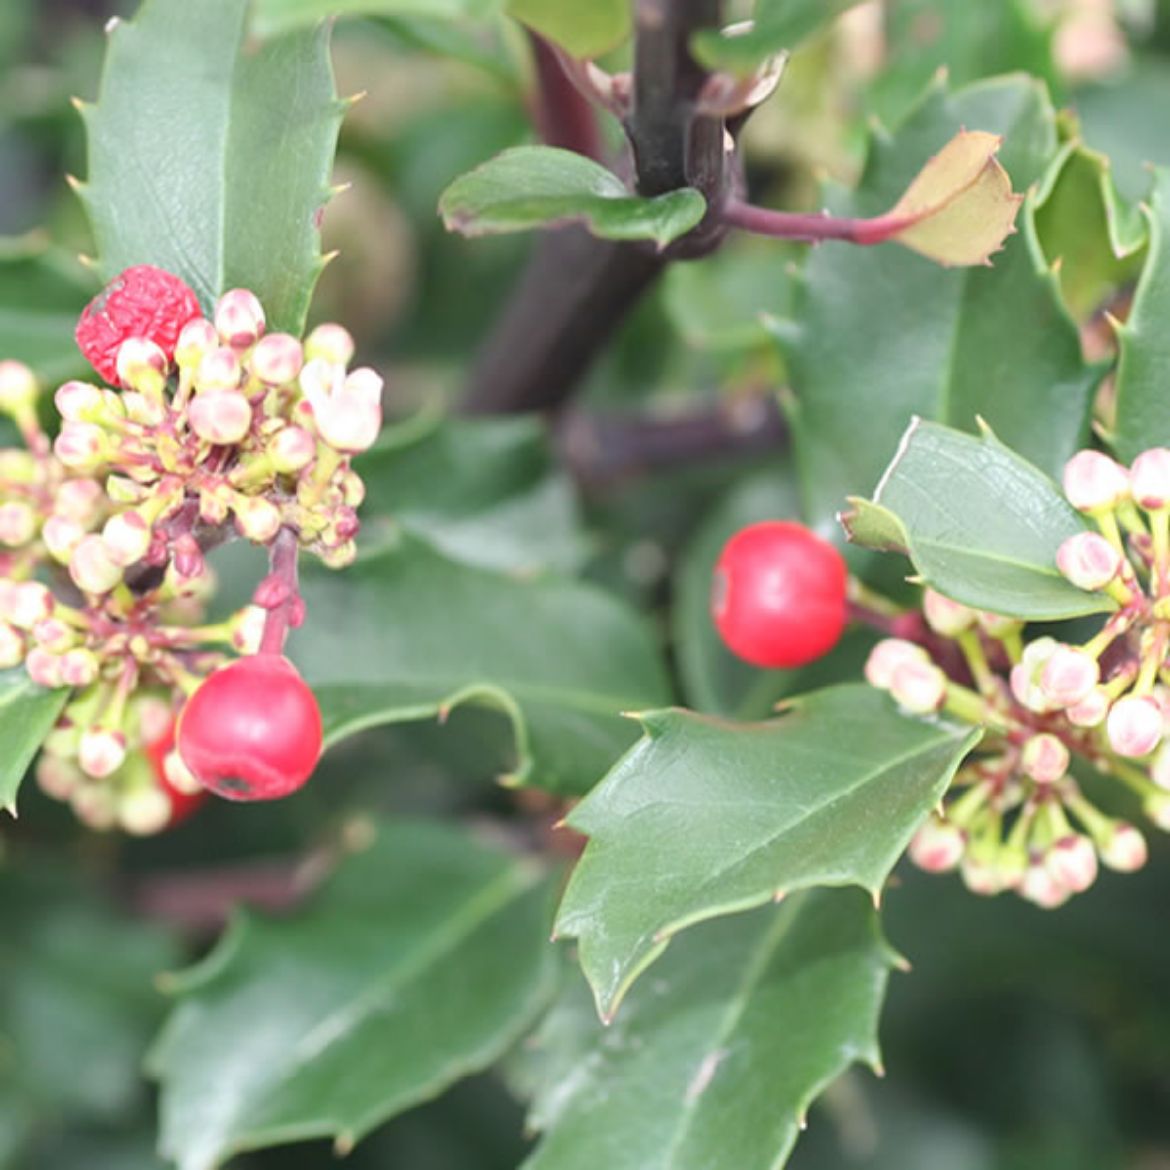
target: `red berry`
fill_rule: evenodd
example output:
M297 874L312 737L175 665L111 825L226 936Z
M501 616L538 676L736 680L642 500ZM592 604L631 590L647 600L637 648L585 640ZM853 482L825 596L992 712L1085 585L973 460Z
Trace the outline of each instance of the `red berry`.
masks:
M171 816L167 826L172 827L187 819L208 797L205 791L189 792L176 788L166 774L165 761L175 744L176 722L172 718L164 734L152 741L143 742L142 749L150 763L157 784L166 794L171 804Z
M74 335L80 350L101 376L112 386L119 386L116 363L118 349L126 339L133 337L148 339L160 347L170 361L173 357L175 344L184 325L200 315L200 307L194 292L179 278L161 269L148 265L139 265L125 270L112 280L83 311Z
M727 542L715 567L711 615L726 646L740 658L763 668L790 668L805 665L829 652L840 638L847 620L846 592L847 568L837 549L802 525L792 521L767 521L743 528Z
M313 772L322 748L321 714L312 691L287 659L275 654L260 654L235 660L211 674L191 696L181 712L178 725L178 749L183 762L200 783L213 792L228 799L244 801L278 799L298 790Z

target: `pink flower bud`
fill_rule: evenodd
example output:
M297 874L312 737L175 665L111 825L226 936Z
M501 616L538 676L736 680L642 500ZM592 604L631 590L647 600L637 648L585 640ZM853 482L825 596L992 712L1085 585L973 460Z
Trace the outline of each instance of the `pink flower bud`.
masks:
M1086 697L1065 710L1065 716L1072 725L1079 727L1096 727L1104 721L1110 708L1111 701L1106 691L1096 686Z
M1077 587L1087 591L1095 591L1105 588L1120 572L1122 565L1122 556L1110 542L1099 534L1086 531L1067 538L1058 549L1055 562L1062 575Z
M1054 909L1064 904L1069 898L1071 890L1059 881L1043 862L1029 865L1017 889L1021 897L1043 909Z
M219 347L220 341L218 334L212 322L204 318L194 318L185 325L179 335L174 351L176 364L183 370L197 367L207 353Z
M340 482L344 501L347 506L356 509L363 503L366 491L364 482L358 474L350 468L341 475Z
M908 854L913 863L927 872L945 872L955 869L961 861L966 845L965 835L959 827L933 814L916 832L910 843Z
M29 651L25 660L25 669L34 683L48 689L55 689L64 685L62 665L62 657L40 647L35 647Z
M246 397L237 390L207 390L200 393L189 406L188 416L191 427L199 437L207 442L218 445L234 445L242 441L249 432L252 421L252 408Z
M16 583L10 588L5 588L0 595L0 618L23 630L31 630L39 622L52 616L55 608L55 601L49 589L39 582L30 581Z
M980 627L991 637L1001 639L1008 634L1021 629L1024 623L1017 618L985 611L977 611L977 621Z
M203 791L203 787L187 767L176 750L172 750L166 756L163 763L163 769L166 779L177 791L190 795Z
M235 390L239 387L242 375L242 367L238 357L234 350L221 346L206 353L200 362L195 374L194 383L196 389L199 393L214 391Z
M1075 455L1066 463L1062 478L1064 493L1075 508L1083 512L1105 511L1115 506L1127 497L1129 490L1129 475L1126 469L1104 454L1093 450L1083 450Z
M38 785L42 791L52 798L61 801L68 800L84 779L84 775L72 762L60 757L43 752L37 763L35 774Z
M112 828L116 821L116 808L117 792L112 786L86 782L79 785L70 798L70 804L76 817L89 828L96 831L104 831Z
M1083 835L1074 833L1063 836L1051 845L1044 858L1045 867L1058 884L1075 893L1083 893L1095 882L1098 872L1098 861L1096 852L1090 839Z
M1003 891L1005 887L1003 874L998 866L994 855L966 853L960 864L961 877L968 890L980 896L993 896Z
M1113 704L1106 721L1106 733L1111 749L1119 756L1136 759L1147 755L1155 749L1162 738L1164 726L1163 717L1159 704L1151 697L1124 696Z
M276 471L282 474L293 474L307 467L316 456L316 438L307 430L301 426L289 425L278 430L269 440L267 450Z
M1024 745L1021 757L1021 767L1024 773L1040 784L1051 784L1061 779L1067 772L1070 761L1070 754L1066 746L1055 735L1048 733L1041 733L1030 737Z
M878 642L869 653L864 669L865 678L873 686L882 690L888 690L892 683L894 671L905 662L930 663L929 654L922 646L902 639L888 638Z
M167 415L167 406L161 393L153 398L133 390L123 392L121 398L127 417L145 427L159 427Z
M74 548L86 534L86 530L74 520L62 515L53 515L46 520L41 535L46 548L51 556L60 563L67 563Z
M332 526L340 543L346 542L355 538L360 529L360 521L356 512L353 508L344 505L338 508Z
M77 632L66 622L56 617L50 617L39 621L33 626L31 632L33 641L39 646L55 654L63 654L78 643L79 639Z
M925 619L930 627L937 632L948 637L954 637L972 627L976 620L976 611L958 603L927 587L924 591L922 600Z
M169 824L172 813L172 803L164 791L152 784L142 784L120 794L117 804L117 821L124 830L136 836L148 836L159 832Z
M28 543L35 536L37 527L37 516L32 506L23 500L10 500L0 505L0 543L13 548L20 547Z
M122 569L111 558L103 539L97 535L88 535L81 540L71 554L68 567L70 576L79 589L88 594L104 594L115 588L123 579Z
M294 382L298 377L304 363L304 356L301 344L294 336L282 333L274 333L266 336L256 345L249 359L251 372L262 382L271 386L279 386Z
M946 699L947 679L942 670L932 663L909 660L900 664L894 669L890 687L891 696L907 711L917 714L928 714L937 711Z
M102 538L111 563L124 568L136 563L145 557L151 545L152 530L140 513L130 510L112 515L102 530Z
M68 468L84 473L91 473L101 468L107 461L110 445L106 433L101 427L91 423L66 421L63 425L53 444L54 453L62 464Z
M116 366L118 379L122 387L156 398L164 391L169 363L165 353L155 342L144 338L127 338L118 349Z
M104 495L101 485L93 479L72 479L58 487L54 502L54 510L56 514L65 516L87 527L94 523L100 514Z
M223 343L237 349L243 349L252 345L263 335L266 322L262 305L251 291L244 289L232 289L222 295L215 307L214 318L215 327Z
M280 509L264 497L238 497L233 506L236 526L241 535L254 543L267 544L275 537L282 524L282 514Z
M101 416L104 399L102 392L98 387L81 381L71 380L62 384L55 393L54 399L56 407L63 419L72 422L96 422Z
M357 553L356 543L352 540L324 550L320 554L321 562L330 569L337 570L345 568L353 564L356 559Z
M1025 646L1021 661L1012 668L1009 678L1011 691L1016 700L1027 709L1037 713L1044 713L1052 709L1051 701L1040 687L1039 680L1043 669L1057 648L1055 638L1041 637Z
M1089 653L1072 646L1057 643L1040 670L1038 684L1045 698L1052 707L1063 708L1075 705L1085 699L1097 685L1099 678L1099 663Z
M1100 859L1104 865L1118 872L1133 872L1142 868L1146 863L1148 856L1148 848L1144 835L1134 826L1125 822L1116 822L1107 836L1099 842Z
M305 356L307 360L321 359L332 365L346 367L353 356L355 347L352 336L339 324L326 323L318 326L310 333L305 343Z
M39 386L33 371L23 363L13 360L0 361L0 410L11 415L28 411L34 406L39 392Z
M78 647L65 652L61 660L61 677L64 685L83 689L96 681L99 673L100 665L96 655L89 649Z
M1170 449L1159 447L1142 452L1132 463L1130 473L1130 490L1134 499L1140 507L1152 511L1170 506Z
M84 773L96 779L103 779L117 770L126 759L126 745L125 736L120 732L100 727L90 727L82 734L78 750L78 762Z
M172 547L173 557L172 563L175 573L179 578L190 579L199 578L204 572L206 564L203 554L196 539L191 534L185 534L175 540Z
M7 622L0 621L0 669L10 669L20 665L25 661L26 648L23 636L17 629Z

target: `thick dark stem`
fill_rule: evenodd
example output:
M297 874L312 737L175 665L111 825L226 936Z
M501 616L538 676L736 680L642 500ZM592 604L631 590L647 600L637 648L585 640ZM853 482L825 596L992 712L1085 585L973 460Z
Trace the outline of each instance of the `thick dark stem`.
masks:
M555 52L541 36L532 33L530 37L537 80L537 92L534 99L533 116L540 139L547 145L573 151L596 160L602 158L602 144L595 110L567 76Z
M595 239L576 227L549 233L538 244L524 277L473 366L465 399L465 411L475 414L551 410L563 405L613 333L661 273L668 259L704 254L717 246L723 230L719 214L727 186L722 122L710 117L695 117L695 102L706 75L690 56L689 41L693 31L718 24L722 0L639 0L636 12L634 100L626 128L634 145L638 191L649 195L693 184L705 193L712 211L696 231L662 255L648 244L614 243Z

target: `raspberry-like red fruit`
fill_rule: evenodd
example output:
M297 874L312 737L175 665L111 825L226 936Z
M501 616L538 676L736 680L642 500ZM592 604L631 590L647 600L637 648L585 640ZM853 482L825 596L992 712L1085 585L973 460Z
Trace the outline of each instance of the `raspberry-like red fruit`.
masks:
M117 371L117 352L122 343L130 337L149 339L161 348L169 361L173 358L175 345L182 328L202 312L195 294L179 277L151 265L140 265L126 269L111 281L83 311L74 335L84 356L111 386L120 386Z
M177 788L167 776L165 762L175 744L176 721L172 718L164 734L154 740L143 743L143 751L150 763L157 784L166 793L171 805L171 815L167 827L172 827L187 819L207 798L206 791L189 792Z
M278 799L298 790L313 772L322 748L321 714L312 691L287 659L275 654L260 654L235 660L211 674L189 698L180 714L177 733L179 756L195 778L209 790L228 799L243 801Z
M847 568L837 549L802 525L792 521L767 521L741 529L726 543L714 570L711 615L726 646L740 658L763 668L790 668L805 665L829 652L840 638L847 620L846 590Z

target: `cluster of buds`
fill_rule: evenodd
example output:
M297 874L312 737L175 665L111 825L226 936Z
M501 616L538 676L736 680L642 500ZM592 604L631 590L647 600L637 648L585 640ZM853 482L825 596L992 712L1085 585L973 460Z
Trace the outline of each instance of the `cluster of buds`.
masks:
M923 609L930 636L919 641L889 638L876 645L866 665L867 680L890 693L907 711L925 715L940 712L987 729L977 755L960 767L948 798L914 838L909 856L931 872L958 869L972 891L990 894L1010 889L1040 906L1055 907L1095 882L1099 863L1121 872L1138 869L1146 862L1147 843L1135 825L1108 815L1088 798L1070 770L1077 759L1090 772L1135 794L1147 819L1157 828L1170 829L1170 449L1156 448L1139 455L1128 469L1098 451L1080 451L1063 469L1065 497L1095 526L1068 538L1057 551L1056 568L1072 585L1104 595L1109 613L1093 637L1074 644L1045 635L1026 641L1022 622L973 610L927 589Z
M313 552L332 568L352 562L363 486L349 459L373 444L381 424L381 379L370 369L347 370L354 343L339 325L320 325L303 342L286 333L267 333L264 310L251 291L236 289L221 296L210 319L201 317L194 293L170 274L145 266L124 272L84 313L76 333L81 349L112 386L69 380L53 395L61 424L52 440L38 417L39 386L30 370L16 362L0 362L0 410L13 418L25 448L0 451L0 668L23 666L36 684L74 690L36 768L41 787L91 825L147 833L171 823L200 782L173 747L175 720L185 700L234 653L280 655L287 631L304 620L296 573L298 550ZM215 586L204 553L237 535L270 548L271 572L258 585L251 605L225 622L205 624L203 609Z

